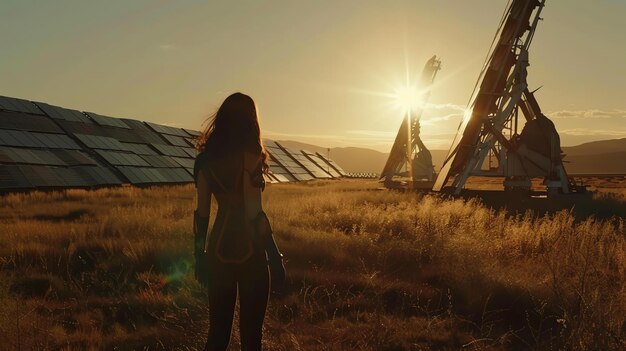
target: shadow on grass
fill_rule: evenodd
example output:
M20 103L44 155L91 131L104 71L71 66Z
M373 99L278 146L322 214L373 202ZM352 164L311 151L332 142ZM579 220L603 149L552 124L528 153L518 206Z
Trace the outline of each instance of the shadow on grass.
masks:
M599 219L605 219L626 218L626 204L622 198L614 194L595 194L590 192L581 194L563 195L554 198L536 197L531 197L524 193L507 193L503 191L473 190L464 190L459 196L445 195L453 198L476 199L480 203L487 207L498 211L502 210L507 212L510 216L523 215L532 210L534 217L540 217L546 215L552 215L564 210L568 211L579 221L592 217Z
M54 214L43 214L33 215L32 219L40 221L50 221L54 222L69 221L74 221L79 219L84 216L88 216L93 215L90 211L83 209L71 211L65 214L56 215Z

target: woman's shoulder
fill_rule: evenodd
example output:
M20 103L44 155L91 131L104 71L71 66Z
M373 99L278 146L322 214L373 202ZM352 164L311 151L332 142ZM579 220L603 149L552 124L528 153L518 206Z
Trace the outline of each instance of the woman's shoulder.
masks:
M201 170L209 166L210 161L211 163L211 158L209 153L203 150L199 152L196 156L194 163L194 179L197 179L197 177L200 171Z
M216 169L228 169L240 164L241 156L242 158L241 152L228 152L220 154L214 152L210 152L203 150L197 154L194 164L194 174L196 177L200 170L212 167Z

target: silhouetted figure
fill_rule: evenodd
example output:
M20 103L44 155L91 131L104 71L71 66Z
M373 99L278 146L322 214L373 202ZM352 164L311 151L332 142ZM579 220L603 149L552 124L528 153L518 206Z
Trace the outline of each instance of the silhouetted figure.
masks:
M274 241L268 221L262 209L261 197L265 184L263 174L268 171L267 154L263 147L255 102L249 96L236 92L225 100L198 141L199 153L195 162L194 173L197 192L197 209L194 215L196 278L202 285L208 288L210 321L208 338L205 350L226 350L230 340L233 316L237 296L239 292L240 312L240 330L242 350L261 350L262 326L268 299L270 284L268 273L268 263L272 278L272 285L283 285L285 274L282 257ZM219 207L213 227L207 236L211 199L212 194L215 198Z

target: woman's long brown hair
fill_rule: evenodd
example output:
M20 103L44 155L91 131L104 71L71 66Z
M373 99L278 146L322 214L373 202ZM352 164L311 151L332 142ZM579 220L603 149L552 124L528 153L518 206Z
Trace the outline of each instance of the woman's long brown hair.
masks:
M250 96L237 92L227 97L214 115L209 118L209 123L206 128L197 139L196 146L199 152L205 152L211 155L222 155L230 151L241 150L245 150L261 154L263 171L267 172L269 168L268 163L268 155L262 143L260 129L258 114L255 102Z

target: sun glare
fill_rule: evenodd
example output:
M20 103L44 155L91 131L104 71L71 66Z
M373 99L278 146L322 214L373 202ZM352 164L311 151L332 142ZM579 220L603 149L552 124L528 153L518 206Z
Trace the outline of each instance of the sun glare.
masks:
M420 107L424 104L423 95L417 88L410 86L406 86L396 90L394 94L395 102L396 106L404 111L414 110Z

